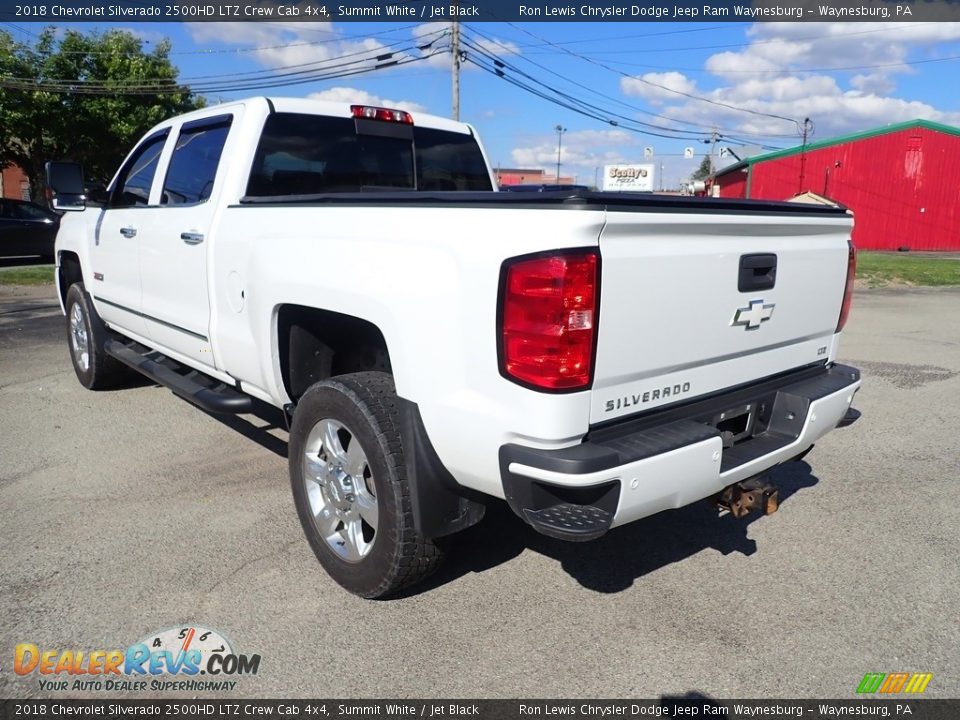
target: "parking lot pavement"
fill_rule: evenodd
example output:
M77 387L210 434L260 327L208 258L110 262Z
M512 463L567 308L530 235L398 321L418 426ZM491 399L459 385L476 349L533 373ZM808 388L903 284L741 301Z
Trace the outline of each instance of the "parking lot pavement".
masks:
M49 287L12 297L9 287L0 293L0 697L41 696L36 674L23 679L11 672L14 646L27 641L52 650L125 648L160 629L195 624L221 631L239 652L261 654L260 672L241 680L231 695L317 697L652 697L696 692L713 697L852 697L864 672L931 672L928 697L959 696L957 599L960 595L960 490L960 289L857 292L842 359L864 368L864 386L855 404L865 415L855 426L829 435L806 459L775 471L784 503L771 517L719 518L705 503L637 522L590 544L562 544L533 533L498 503L483 522L457 539L455 557L431 584L399 600L367 602L343 592L323 574L300 533L287 482L285 433L260 418L217 420L146 381L124 391L88 393L76 381L68 358L63 321Z

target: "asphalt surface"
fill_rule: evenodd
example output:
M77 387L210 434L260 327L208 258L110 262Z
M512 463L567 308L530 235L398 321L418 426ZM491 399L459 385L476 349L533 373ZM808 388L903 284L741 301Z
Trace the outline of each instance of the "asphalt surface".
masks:
M49 288L0 292L0 697L44 696L35 674L21 678L12 672L14 645L31 641L44 649L121 649L163 628L195 625L217 629L241 652L261 654L260 674L242 679L231 696L306 697L651 697L697 693L712 697L853 697L864 672L931 672L928 697L960 697L960 539L960 289L857 292L842 359L863 368L864 386L855 404L865 414L860 423L827 436L805 460L776 471L783 507L771 517L719 518L705 503L646 519L586 545L565 544L536 535L498 503L480 525L458 537L453 558L431 583L400 599L370 603L347 594L326 577L312 555L295 517L287 478L285 433L260 418L217 420L147 381L122 391L92 393L80 388L68 359L63 319Z

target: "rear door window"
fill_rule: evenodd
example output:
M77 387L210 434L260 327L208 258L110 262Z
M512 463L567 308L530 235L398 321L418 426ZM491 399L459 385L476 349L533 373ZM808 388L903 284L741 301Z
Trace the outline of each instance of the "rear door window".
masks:
M227 116L210 119L184 125L180 133L170 161L163 187L160 202L165 205L192 204L205 202L211 194L219 163L230 127L231 118Z

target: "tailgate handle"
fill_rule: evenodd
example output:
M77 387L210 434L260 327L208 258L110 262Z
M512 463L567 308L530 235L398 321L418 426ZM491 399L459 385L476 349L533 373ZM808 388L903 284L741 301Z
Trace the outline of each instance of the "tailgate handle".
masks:
M738 282L738 291L743 292L749 292L772 289L776 280L777 258L776 254L768 253L742 255L740 259Z

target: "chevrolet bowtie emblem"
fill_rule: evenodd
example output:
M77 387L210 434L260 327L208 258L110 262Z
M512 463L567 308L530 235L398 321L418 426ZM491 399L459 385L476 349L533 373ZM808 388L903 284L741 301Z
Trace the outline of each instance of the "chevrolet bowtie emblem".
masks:
M750 301L748 307L737 309L735 316L732 322L732 326L744 326L748 330L755 330L759 328L761 323L770 319L774 310L775 304L764 304L762 299Z

